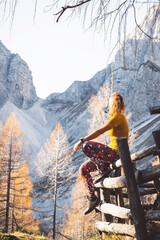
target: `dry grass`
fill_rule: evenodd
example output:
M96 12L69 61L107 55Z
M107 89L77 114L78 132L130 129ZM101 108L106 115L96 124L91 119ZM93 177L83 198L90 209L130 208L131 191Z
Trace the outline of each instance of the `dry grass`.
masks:
M126 236L119 235L113 234L105 234L103 237L99 235L95 235L89 239L87 240L134 240L134 238Z
M15 236L15 239L22 240L50 240L49 238L42 236L37 236L33 234L22 233L20 232L16 232L12 234L10 234L0 233L0 240L10 240L14 239Z

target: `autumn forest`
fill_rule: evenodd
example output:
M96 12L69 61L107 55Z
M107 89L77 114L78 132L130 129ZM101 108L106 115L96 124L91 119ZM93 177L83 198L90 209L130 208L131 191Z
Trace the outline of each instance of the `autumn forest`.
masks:
M33 167L32 155L26 143L24 134L21 130L14 113L12 113L4 125L0 124L0 192L0 232L10 233L16 231L23 231L29 233L43 234L53 239L70 239L74 240L89 239L93 234L97 234L94 226L94 222L99 216L94 212L85 218L83 214L86 207L86 190L82 181L78 173L78 169L74 169L73 158L73 148L69 143L60 123L55 127L50 136L35 158ZM96 95L91 98L88 103L88 111L90 112L89 131L91 131L107 120L107 114L104 110L107 105L109 97L109 86L105 84ZM65 194L69 194L70 201L69 205L60 204L61 197ZM108 139L105 134L98 140L107 144ZM60 207L64 214L61 218L57 217L57 211ZM35 174L34 182L32 182L30 174L31 170ZM37 208L35 203L33 207L33 200L37 199L40 203ZM46 208L39 206L46 202Z

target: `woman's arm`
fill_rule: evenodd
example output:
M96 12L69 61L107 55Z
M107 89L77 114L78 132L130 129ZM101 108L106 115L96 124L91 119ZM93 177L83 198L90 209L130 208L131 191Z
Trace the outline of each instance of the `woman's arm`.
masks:
M108 131L113 128L113 125L110 123L108 123L106 124L100 128L93 132L87 136L83 138L83 142L86 141L88 141L94 139L98 137L105 132ZM74 146L74 151L76 152L81 145L82 145L82 141L80 139Z

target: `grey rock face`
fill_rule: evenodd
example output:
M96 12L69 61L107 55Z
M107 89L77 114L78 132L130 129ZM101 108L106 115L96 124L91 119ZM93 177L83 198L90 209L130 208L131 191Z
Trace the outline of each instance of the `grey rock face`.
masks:
M5 47L0 41L0 90L1 88L0 95L0 107L1 107L9 100L19 108L26 109L30 108L37 100L38 98L36 94L35 87L33 86L32 75L30 70L29 69L27 64L22 60L18 54L13 54L5 48Z
M7 100L8 96L8 91L6 86L7 84L7 79L8 67L8 63L10 59L10 55L11 55L10 51L0 42L0 107L2 107Z
M144 21L141 25L141 29L143 29L143 33L139 28L136 28L134 32L128 36L128 38L124 45L117 53L115 57L115 61L110 66L112 74L108 75L106 81L108 81L112 87L113 91L117 91L123 94L126 102L127 108L127 113L132 111L132 121L135 123L148 114L149 114L149 107L156 105L160 105L160 50L160 18L159 11L160 13L160 8L155 5L147 14ZM125 45L125 51L123 50Z
M126 107L127 113L132 112L132 120L135 124L137 120L138 121L148 113L149 113L149 107L156 105L160 105L160 68L155 61L153 62L149 54L145 57L146 61L137 63L136 61L137 68L133 68L126 66L125 68L121 67L115 68L118 63L113 64L113 74L108 76L107 81L110 82L110 85L113 85L113 90L121 93L125 97ZM131 65L134 66L134 62L132 61ZM112 83L111 81L112 77L114 79Z

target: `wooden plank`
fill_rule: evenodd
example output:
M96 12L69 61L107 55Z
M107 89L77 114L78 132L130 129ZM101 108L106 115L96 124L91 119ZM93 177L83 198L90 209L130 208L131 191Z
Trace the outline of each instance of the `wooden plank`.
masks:
M140 160L144 158L144 157L151 156L152 155L155 148L155 145L153 145L151 146L146 149L142 150L138 152L136 152L132 154L131 155L131 160L134 161Z
M135 237L136 233L135 235L135 229L134 225L125 224L119 223L115 223L105 222L98 221L95 225L97 229L103 232L118 234L123 234L128 235L134 237Z
M160 130L158 130L153 132L152 132L154 140L156 145L156 149L154 151L154 155L157 154L157 157L160 163Z
M136 172L135 175L136 180L137 184L142 184L152 180L156 178L160 178L160 165L157 165L153 166L144 170L139 171L141 172ZM121 188L126 187L126 181L125 176L119 176L121 177L105 178L103 181L96 184L95 185L96 188L110 188L108 189L115 188Z
M111 215L119 218L126 219L131 218L131 213L130 209L116 206L115 204L105 203L97 207L99 211L103 212L102 213ZM145 219L147 220L151 220L160 221L160 210L148 210L150 211L146 211L145 215Z
M154 151L155 153L156 149L155 151L156 147L157 146L153 145L152 146L144 150L142 150L138 152L132 154L131 156L131 160L134 161L140 160L144 158L145 157L155 154ZM113 169L117 168L122 166L121 159L117 160L115 163L111 164L110 163L110 168Z
M160 209L160 185L159 178L155 178L154 180L154 184L157 192L157 196L154 202L153 210Z
M155 107L151 107L149 108L151 116L153 114L159 114L160 112L160 106L153 106Z
M142 204L142 208L147 211L148 210L152 210L153 208L153 204ZM128 207L130 206L125 206Z
M136 180L138 184L146 183L147 182L160 177L160 165L157 165L153 166L144 170L140 171L137 173L136 174Z
M145 215L145 219L147 220L151 220L160 221L160 210L150 210L146 212Z
M127 190L129 198L130 209L131 211L132 217L135 227L137 240L148 240L146 226L144 215L144 213L141 205L140 198L138 190L134 172L132 165L129 149L127 141L127 138L119 138L118 137L117 142L119 153L123 168L126 179Z
M131 214L130 209L129 209L122 207L116 206L115 204L105 203L99 206L98 207L99 211L100 211L105 214L109 214L116 217L123 219L127 219L131 217Z
M156 149L160 149L160 130L156 130L158 131L154 131L152 132L156 146Z
M141 189L139 190L140 196L142 196L152 194L156 194L157 192L157 190L155 189ZM116 193L112 188L110 191L110 194L115 196L116 194ZM123 198L128 198L128 194L126 193L122 193Z
M157 190L155 189L140 189L139 192L140 192L140 196L142 196L152 194L156 194L157 192Z
M152 183L146 183L142 184L139 184L139 188L155 188L154 184Z
M96 184L95 185L96 188L103 188L103 187L111 189L112 188L117 188L126 187L126 183L125 176L119 176L121 177L106 178L101 182L100 182Z

